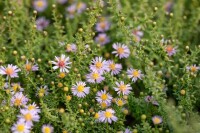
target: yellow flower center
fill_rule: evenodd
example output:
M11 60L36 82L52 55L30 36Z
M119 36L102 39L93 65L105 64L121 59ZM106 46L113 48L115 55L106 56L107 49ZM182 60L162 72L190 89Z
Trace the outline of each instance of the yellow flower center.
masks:
M125 91L126 90L126 86L124 85L120 85L119 88L121 91Z
M105 111L105 117L107 118L111 118L113 116L112 113L111 113L107 111L106 113Z
M84 88L84 86L83 85L79 85L77 88L78 92L83 92Z
M19 98L15 99L14 104L16 106L20 106L21 104L21 99L17 99Z
M59 75L60 78L64 78L65 77L65 73L63 72L62 71Z
M24 115L25 120L28 121L32 120L32 115L29 113L28 113Z
M83 5L83 3L78 3L77 5L77 9L81 9Z
M191 66L191 70L192 72L196 72L197 70L198 69L194 66Z
M93 73L92 76L93 79L98 79L99 78L99 74L97 73Z
M106 24L105 22L101 22L100 25L100 26L103 30L104 28L105 30Z
M32 65L30 64L26 64L25 67L26 70L29 71L32 69Z
M15 92L19 90L19 88L20 88L18 84L14 84L13 87L12 87Z
M100 118L99 117L99 114L97 112L94 117L96 119Z
M39 7L43 7L44 4L43 1L39 0L41 1L38 1L36 5Z
M67 45L66 48L69 52L70 51L72 50L71 45Z
M123 106L123 104L124 104L122 100L118 100L117 102L118 106Z
M117 50L118 55L119 54L123 54L124 53L124 49L121 47L120 46Z
M43 93L44 94L45 93L45 89L44 88L40 88L39 93Z
M12 75L14 72L13 68L6 68L5 72L6 72L7 75Z
M170 45L169 44L166 48L167 53L168 52L172 52L173 51L173 47Z
M99 39L99 41L103 43L105 41L105 37L104 36L100 36Z
M100 62L97 62L95 66L99 69L104 65Z
M102 102L101 105L102 108L106 108L107 106L108 105L104 102Z
M111 70L115 70L116 68L114 63L112 64L110 64L109 67Z
M28 110L34 110L35 108L35 106L31 105L29 107L28 105Z
M159 124L161 122L160 118L155 117L153 120L154 124Z
M22 124L18 124L20 125L17 125L17 131L19 132L23 132L25 128L26 127Z
M51 131L52 130L48 127L45 127L44 129L44 133L50 133Z
M134 77L139 77L139 71L135 70L134 70L132 74Z
M107 94L102 94L101 97L102 100L106 100L108 98Z

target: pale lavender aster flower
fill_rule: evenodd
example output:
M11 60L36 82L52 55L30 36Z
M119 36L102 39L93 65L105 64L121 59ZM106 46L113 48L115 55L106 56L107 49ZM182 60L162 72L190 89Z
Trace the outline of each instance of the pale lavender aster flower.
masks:
M55 56L55 60L57 61L52 61L51 60L52 64L56 65L53 67L54 70L59 68L60 70L60 72L64 72L68 73L70 71L68 69L70 68L69 64L71 64L70 59L71 58L67 57L63 54L62 53L61 57L59 57Z
M112 97L111 95L104 90L100 90L102 91L98 91L96 95L96 100L100 103L104 102L108 104L111 103Z
M128 47L129 46L127 46L124 44L118 43L114 43L113 46L113 48L116 50L111 53L116 55L114 56L118 56L121 60L121 58L126 58L130 55L130 51Z
M21 87L20 83L11 83L11 94L15 94L17 92L23 92L24 90L25 89Z
M168 13L170 13L172 10L174 3L172 1L168 1L164 6L165 11Z
M109 70L110 68L111 75L115 75L119 74L122 69L122 65L121 64L117 64L113 62L115 61L111 60L106 61L108 62Z
M105 34L107 33L99 33L101 34L97 34L99 35L95 37L95 42L101 44L99 45L103 46L108 43L110 42L110 38Z
M49 90L47 86L45 85L37 88L37 92L36 96L39 96L37 95L41 96L48 95L49 94L48 90Z
M130 85L131 84L126 84L122 81L118 82L115 83L117 87L114 87L114 90L118 92L117 93L118 95L122 94L123 95L127 95L131 92L132 88Z
M43 12L47 7L48 5L47 0L34 0L33 2L33 6L35 10L39 12Z
M127 70L127 74L129 78L132 78L132 81L136 82L139 78L141 81L143 76L144 76L141 72L141 70L138 70L136 69L131 68Z
M76 6L77 12L78 14L79 12L79 14L83 12L86 8L87 7L85 3L81 2L79 2L79 4L78 2Z
M92 61L92 62L90 66L90 70L100 72L98 73L103 73L109 71L108 62L105 60L103 60L103 57L95 57Z
M49 22L50 24L49 20L48 20L44 17L40 17L38 18L37 18L36 22L37 30L41 31L44 30L47 26L48 28Z
M72 89L73 96L74 94L75 96L83 98L84 97L88 94L89 94L90 87L84 87L86 86L85 82L79 81L80 82L75 82L77 83L73 85L71 89Z
M74 18L76 11L76 4L74 4L70 5L70 6L66 8L67 13L67 17L71 19Z
M188 66L186 68L187 70L193 72L194 73L198 71L199 69L200 71L200 67L195 64L194 65Z
M60 4L64 4L68 1L66 0L58 0L56 1Z
M99 32L104 32L108 30L109 30L110 26L110 23L104 18L103 17L100 21L100 22L97 23L95 29L96 27L96 31Z
M126 128L124 133L133 133L130 129Z
M103 108L104 109L110 106L111 106L111 102L107 103L109 102L103 102L99 103L102 109Z
M31 104L27 105L26 104L25 109L26 109L30 111L35 111L33 112L40 113L41 112L38 106L34 103Z
M40 118L40 117L37 112L33 110L31 111L30 111L26 109L21 109L20 112L22 114L18 115L19 120L23 120L30 125L33 126L33 122L38 122Z
M102 73L100 73L97 71L91 71L90 73L86 75L87 81L87 82L92 83L100 83L106 78L102 76Z
M39 68L37 64L30 63L28 60L26 60L25 69L27 72L34 71L38 71Z
M42 127L42 133L53 133L54 129L53 126L52 126L49 124L44 124Z
M157 125L161 123L162 123L162 118L163 117L159 116L156 115L152 117L152 120L155 125Z
M137 29L133 30L133 32L132 32L134 37L135 37L136 42L139 42L143 36L143 32L141 31L141 27L139 26L138 25Z
M114 116L115 112L114 110L110 108L111 109L106 109L106 110L99 113L99 121L102 122L107 123L107 122L111 124L112 122L116 122L118 119L115 115Z
M76 52L77 50L77 48L76 44L72 43L73 44L67 44L66 48L66 52Z
M7 79L8 77L13 78L18 77L18 72L21 71L17 66L10 64L9 63L7 67L0 66L0 74L3 75L7 75Z
M170 56L174 55L177 51L176 48L178 47L173 47L172 45L168 45L165 47L166 53L167 51L168 56Z
M117 98L115 102L117 105L121 107L122 106L127 103L126 102L125 100L121 98Z
M12 96L11 101L11 105L14 106L12 105L20 107L21 106L25 106L27 103L29 99L24 95L23 94L22 92L18 92Z
M30 133L31 125L27 123L23 120L20 120L16 122L11 128L12 133Z

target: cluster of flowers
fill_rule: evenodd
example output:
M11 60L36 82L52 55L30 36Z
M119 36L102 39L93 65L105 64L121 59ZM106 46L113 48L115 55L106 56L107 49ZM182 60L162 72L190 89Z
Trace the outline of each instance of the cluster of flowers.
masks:
M85 3L81 2L76 2L78 3L74 3L68 7L66 7L66 17L72 19L77 14L81 14L86 8L87 7ZM48 1L46 0L34 0L33 3L33 7L36 11L40 12L44 12L48 6ZM39 17L38 19L37 17L36 23L37 29L40 31L44 30L49 25L50 21L44 17ZM64 4L68 1L66 0L58 0L56 1L60 4Z

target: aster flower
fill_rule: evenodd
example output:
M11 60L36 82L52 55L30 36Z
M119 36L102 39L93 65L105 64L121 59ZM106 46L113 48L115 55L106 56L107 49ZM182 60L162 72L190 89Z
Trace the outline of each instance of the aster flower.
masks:
M160 104L156 101L155 101L153 96L147 96L146 95L145 100L147 103L152 103L154 105L158 106Z
M35 95L40 96L48 95L49 91L48 93L48 88L45 84L44 86L42 86L38 88L37 89L37 94Z
M39 68L37 64L33 65L35 64L31 63L27 60L25 65L25 69L27 72L34 71L38 71Z
M99 121L102 122L107 123L107 122L111 124L113 122L115 122L119 119L114 115L115 113L116 112L112 109L106 109L106 111L104 111L100 112L99 117Z
M48 20L44 17L40 17L38 18L37 18L36 22L37 30L41 31L44 30L47 26L48 28L49 22L50 24L49 20Z
M87 82L92 83L100 83L106 78L102 76L102 74L96 71L91 71L90 73L86 75L86 78Z
M28 99L25 95L24 96L22 92L18 92L12 96L11 101L11 105L18 106L18 107L21 106L25 106L27 104L28 100Z
M96 31L99 32L104 32L108 30L109 30L110 26L110 24L105 18L101 18L100 22L97 23L95 29L96 27Z
M108 43L110 42L110 40L108 36L107 37L106 33L102 33L98 34L98 35L99 36L95 37L95 42L101 44L99 45L103 46Z
M132 78L132 81L136 82L139 78L141 80L144 75L141 73L141 70L138 70L136 69L131 68L127 70L127 74L129 78Z
M98 91L96 96L96 100L100 103L105 102L107 104L111 103L112 97L111 95L104 90L100 90L102 91Z
M72 63L68 61L70 60L70 58L65 56L66 55L62 54L61 57L59 57L55 56L55 60L57 61L52 61L52 64L56 65L53 67L54 70L59 68L60 70L60 72L64 72L68 73L70 71L68 69L71 67L68 65Z
M79 4L78 2L76 6L77 12L78 14L79 12L79 14L83 12L86 8L87 7L85 3L81 2L79 2Z
M13 78L18 77L18 72L21 71L17 66L10 64L9 63L7 67L0 66L0 74L3 75L7 75L7 79L8 77Z
M198 65L197 67L195 63L194 65L188 66L186 68L187 70L193 72L194 73L198 71L199 69L200 71L200 67Z
M27 123L32 126L33 124L33 122L38 122L40 118L40 117L37 112L33 111L35 110L30 111L26 109L21 109L20 112L22 114L18 115L19 120L23 120Z
M125 100L121 98L117 98L116 101L115 101L118 106L122 106L127 102Z
M129 46L127 46L124 44L118 43L114 43L113 46L113 48L116 50L111 53L116 55L114 56L118 56L121 60L121 58L126 58L130 55L130 51L128 47Z
M76 11L76 4L74 4L70 5L70 6L66 8L67 13L68 11L67 17L71 19L74 18Z
M131 84L126 84L122 81L118 82L115 83L117 87L114 87L114 90L118 92L117 93L119 96L120 94L127 95L131 92L132 88L130 85Z
M25 90L21 87L20 83L11 83L11 93L13 94L17 92L21 92Z
M96 71L100 73L105 73L103 72L109 71L108 64L108 63L105 59L104 61L102 57L95 57L92 61L92 65L91 63L90 68L92 71Z
M47 0L34 0L33 2L33 6L35 10L39 12L43 12L47 7L48 5Z
M94 117L98 123L99 119L99 118L101 111L100 111L96 113L95 113Z
M111 102L107 103L109 102L101 102L100 105L102 109L109 107L111 104Z
M137 29L133 30L133 32L132 32L134 37L135 37L136 42L139 42L143 36L143 32L141 31L141 27L139 26L138 25Z
M154 125L158 125L158 124L162 123L162 117L156 115L152 117L152 122L153 120Z
M33 111L37 113L40 113L40 110L38 106L34 103L28 105L27 106L26 104L25 109L29 111Z
M132 133L132 131L130 129L126 128L124 133Z
M46 124L42 126L42 133L53 133L54 128L49 124Z
M72 89L73 96L74 95L76 95L78 97L85 97L88 93L89 95L89 91L90 87L84 87L86 86L85 82L78 81L80 82L76 82L76 85L73 85L71 89Z
M72 44L74 43L70 44L67 44L66 48L66 52L76 52L77 48L76 44Z
M120 64L115 64L113 60L108 60L107 63L108 61L108 66L110 70L111 74L111 75L115 75L119 74L122 68L122 65Z
M168 13L170 13L172 10L174 3L172 1L168 1L164 6L165 11Z
M170 56L174 55L177 51L176 48L178 47L174 47L171 45L167 45L165 48L166 53L167 51L168 56Z
M20 120L16 122L11 128L12 133L30 133L31 125L27 123L23 120Z
M58 0L56 1L60 4L64 4L68 1L66 0Z

